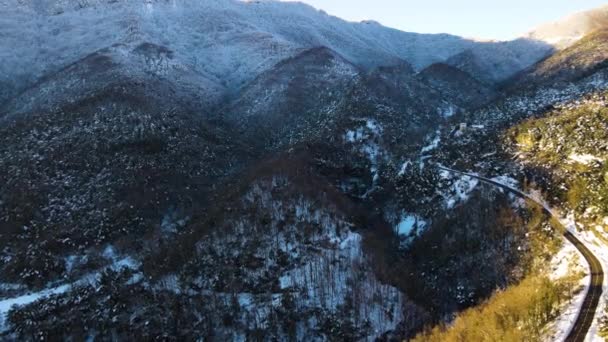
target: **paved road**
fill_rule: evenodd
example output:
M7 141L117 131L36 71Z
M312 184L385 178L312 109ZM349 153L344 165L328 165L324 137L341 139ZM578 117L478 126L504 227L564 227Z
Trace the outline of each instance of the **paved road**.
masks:
M580 252L588 263L591 275L589 289L576 320L565 341L570 342L583 342L593 322L602 292L604 276L602 265L597 258L583 243L564 227L560 227L563 229L565 238L569 240ZM435 167L450 172L465 175L477 179L483 182L503 189L523 198L529 199L537 203L543 207L545 211L553 217L559 222L559 218L555 214L548 205L517 189L488 178L452 169L438 165Z

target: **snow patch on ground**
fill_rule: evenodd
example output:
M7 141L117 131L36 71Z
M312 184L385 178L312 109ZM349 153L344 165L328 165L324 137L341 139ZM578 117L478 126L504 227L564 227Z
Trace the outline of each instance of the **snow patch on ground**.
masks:
M0 283L0 291L10 291L21 290L26 288L24 285L15 283Z
M446 118L452 117L456 112L457 111L455 107L454 106L450 104L445 108L439 108L438 113L439 111L439 114Z
M396 226L395 230L398 235L406 237L411 235L412 232L416 232L424 228L427 224L427 222L417 215L413 214L404 213L401 217L401 221Z
M280 289L297 289L304 292L299 305L304 305L312 307L323 307L333 311L336 310L354 295L367 305L361 305L355 315L369 321L377 333L394 330L403 318L400 309L403 303L403 296L395 287L379 283L374 275L364 270L365 257L362 250L362 238L360 234L350 231L337 242L338 247L337 251L326 251L322 253L339 253L339 258L344 262L331 262L336 258L322 257L316 258L299 267L288 271L279 278ZM392 303L394 309L388 310L380 303ZM351 267L344 267L344 265L360 265L355 273ZM325 281L314 281L320 277ZM343 284L354 284L347 287Z
M540 204L547 210L556 216L558 216L550 206L545 200L541 192L533 189L527 195L527 197Z
M421 154L423 154L423 155L437 148L438 147L441 140L440 131L438 131L435 133L436 135L427 146L424 146L421 150Z
M580 253L568 240L564 239L563 245L559 252L552 258L551 263L551 271L550 278L555 280L562 278L566 276L572 271L573 271L572 266L575 266L577 272L578 270L586 271L586 266L582 263L584 262L584 258Z
M271 275L280 289L264 294L254 293L247 288L238 293L218 292L215 288L218 275L204 275L194 281L205 294L226 302L233 301L236 295L240 309L236 317L243 322L254 322L249 319L255 317L256 327L263 327L280 304L288 299L302 312L311 312L312 321L301 318L301 330L314 331L322 324L319 320L328 315L338 314L343 307L354 300L357 304L350 318L358 324L369 324L368 340L372 341L396 327L403 319L403 306L408 299L397 288L382 283L373 272L373 266L363 250L361 234L354 231L353 226L332 210L302 195L296 195L287 199L278 194L284 194L290 183L285 179L273 177L253 184L242 200L243 212L267 212L269 221L263 224L241 217L227 224L221 234L216 232L198 242L196 247L199 258L211 260L219 256L224 260L241 256L246 247L252 249L263 265L256 269L246 270L242 279L252 279ZM282 254L289 262L278 264L277 259L268 256ZM303 225L310 227L305 236L301 234ZM303 331L302 340L309 340L307 332ZM163 288L177 288L164 285Z
M2 300L0 300L0 331L4 331L6 327L5 322L8 313L13 306L21 306L29 304L34 302L40 299L46 298L53 295L60 294L64 293L71 289L71 285L65 284L57 287L47 289L40 291Z
M365 126L358 127L354 130L347 130L344 136L346 141L352 143L364 141L371 138L375 136L379 136L383 132L383 128L375 120L371 119L365 119Z
M593 155L589 154L579 154L573 153L569 155L568 159L572 162L576 162L581 164L588 165L592 163L593 162L602 162L602 159Z
M366 126L372 133L376 135L380 135L381 134L383 130L381 126L374 120L368 119L366 122Z
M569 304L568 303L563 313L549 328L550 333L547 337L547 341L564 341L571 329L577 316L580 312L583 303L589 289L590 276L589 273L589 266L580 252L570 243L566 242L563 248L553 259L551 265L552 267L551 278L555 279L567 274L568 270L572 271L572 261L574 258L574 271L579 270L585 270L586 276L579 282L584 289L576 294ZM532 190L526 196L542 205L547 210L555 217L559 219L560 223L571 233L577 238L598 258L605 270L608 263L608 250L604 244L589 230L579 230L580 225L574 220L574 214L570 213L564 217L558 210L554 210L544 199L540 191ZM605 340L599 334L599 322L606 306L606 291L608 288L605 274L603 286L603 294L600 300L593 322L585 339L587 341L601 341Z
M178 213L172 209L166 212L162 219L160 227L162 232L166 234L172 234L176 233L185 226L189 219L189 217L180 217Z
M120 257L113 246L108 245L101 255L112 263L104 269L94 272L85 275L73 283L63 284L48 288L35 292L20 295L0 300L0 332L7 330L6 321L8 312L15 306L22 306L30 304L39 300L45 299L51 296L69 292L72 288L88 284L96 284L102 272L108 270L119 271L125 269L129 269L136 270L141 264L131 257Z
M577 293L565 304L559 317L548 327L549 333L544 340L548 341L564 341L571 329L580 311L589 288L590 275L586 264L582 255L570 242L565 239L562 249L555 255L551 261L551 272L549 276L553 281L582 271L586 274L579 282L577 288L572 290Z
M454 208L456 204L467 201L472 191L476 188L479 183L478 179L465 175L460 175L455 178L452 177L452 173L443 169L440 173L440 176L444 179L454 179L450 187L442 195L444 198L445 204L448 209Z
M560 221L566 228L570 232L586 245L599 260L604 270L608 269L605 265L608 265L608 247L589 229L593 229L589 227L585 230L579 229L580 225L575 220L573 213L568 213L566 216L561 218ZM607 304L607 299L606 294L608 290L607 275L605 273L603 287L603 295L601 296L599 305L595 314L594 321L586 337L586 341L605 341L599 334L599 321L602 317Z
M515 179L506 175L499 175L501 176L494 177L489 180L491 180L507 186L514 189L518 189L519 182ZM503 189L500 189L501 192L504 193L506 192L509 198L510 198L511 202L515 208L521 208L525 207L525 200L511 192L507 192Z
M104 258L105 258L112 262L109 267L111 270L118 271L122 269L137 269L140 265L140 263L131 257L127 256L123 257L124 256L119 255L114 246L108 245L103 253Z
M402 164L402 165L399 172L398 171L398 176L403 176L406 172L408 168L412 165L412 163L409 159Z
M382 150L379 143L382 137L383 129L381 125L376 121L372 119L364 119L365 126L361 126L354 130L348 130L344 135L344 140L348 143L355 145L355 149L360 153L366 156L370 163L370 172L372 176L373 183L371 189L364 196L374 189L379 178L379 161L383 154Z
M510 187L514 188L518 188L517 187L519 183L517 180L511 177L504 175L500 175L502 176L498 176L490 179L492 180L499 183L507 185Z

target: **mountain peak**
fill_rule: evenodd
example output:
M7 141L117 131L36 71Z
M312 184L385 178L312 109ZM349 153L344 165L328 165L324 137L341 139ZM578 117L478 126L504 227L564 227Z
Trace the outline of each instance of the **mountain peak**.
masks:
M608 26L608 4L601 7L586 11L579 12L568 16L559 20L541 25L526 35L526 37L548 43L558 48L562 49L570 46L591 32Z

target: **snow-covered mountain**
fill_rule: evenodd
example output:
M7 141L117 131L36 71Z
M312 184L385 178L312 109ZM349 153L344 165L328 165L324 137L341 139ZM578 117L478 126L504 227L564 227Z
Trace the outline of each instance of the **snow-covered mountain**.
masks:
M272 1L199 0L0 0L0 340L158 339L251 340L407 340L431 325L450 321L459 311L483 302L496 291L524 279L535 257L547 257L554 232L541 224L530 225L525 205L466 176L445 174L432 166L434 162L489 172L503 180L518 176L516 163L499 150L500 127L607 86L606 34L599 30L556 54L552 45L527 38L508 42L479 42L445 34L431 35L402 32L372 22L350 23L303 4Z
M544 24L536 28L525 36L530 39L539 40L555 46L558 48L566 48L593 31L600 28L608 26L608 5L591 10L579 12L556 21Z
M368 21L359 23L347 22L301 3L288 3L272 1L204 0L143 0L33 1L2 0L0 4L2 35L0 39L2 64L0 68L0 83L12 89L19 89L30 85L43 75L56 71L94 51L117 44L136 45L147 42L165 47L174 53L175 68L187 67L230 90L237 89L281 60L297 54L303 49L324 46L335 51L351 62L363 68L397 64L404 60L419 70L431 64L442 61L465 51L470 51L493 67L485 69L493 80L501 80L544 57L551 49L545 44L531 40L496 43L474 41L446 34L430 35L403 32ZM3 92L0 101L13 94Z
M530 86L541 84L552 85L559 83L576 82L605 69L608 64L608 28L593 31L577 41L567 48L559 51L530 68L514 79L515 81L515 87Z

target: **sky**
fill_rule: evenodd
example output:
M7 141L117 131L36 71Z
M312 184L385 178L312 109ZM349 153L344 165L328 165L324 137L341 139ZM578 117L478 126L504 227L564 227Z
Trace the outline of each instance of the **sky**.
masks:
M350 21L375 20L386 26L410 32L427 33L450 33L469 38L506 40L511 39L527 32L538 25L556 20L573 13L597 7L608 4L608 0L300 0L328 13Z

